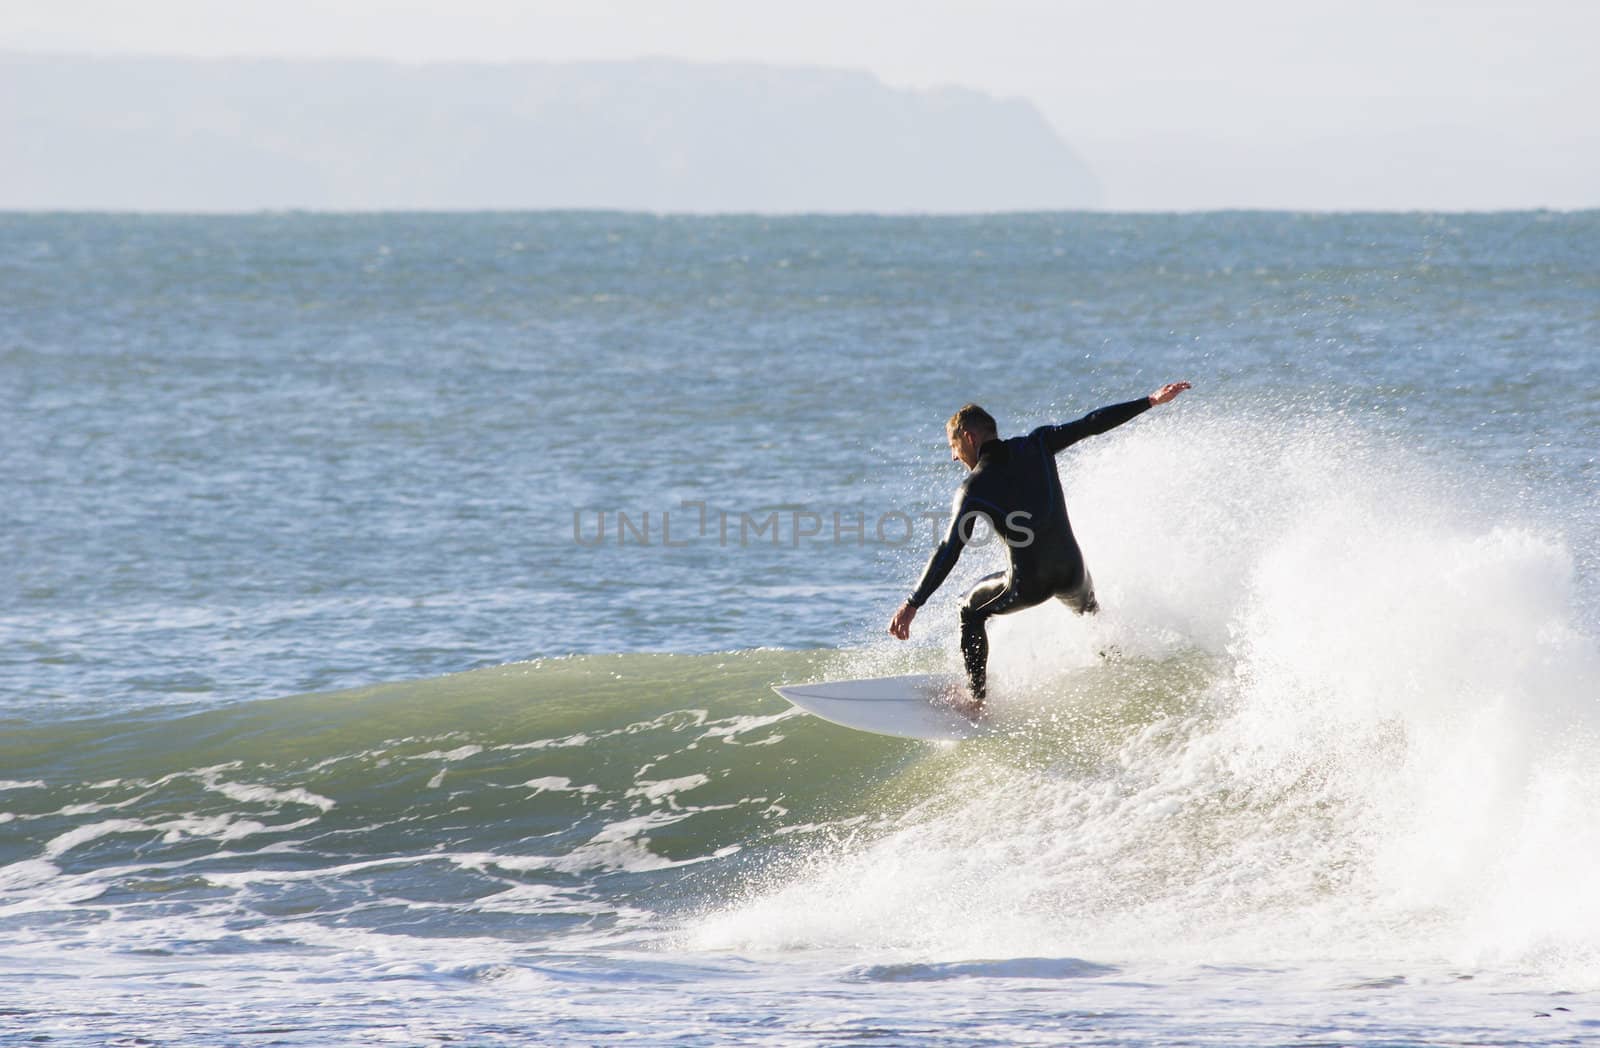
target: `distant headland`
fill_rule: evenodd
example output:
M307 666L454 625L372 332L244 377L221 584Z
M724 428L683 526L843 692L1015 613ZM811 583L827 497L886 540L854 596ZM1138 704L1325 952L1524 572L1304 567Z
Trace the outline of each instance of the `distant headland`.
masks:
M891 88L869 73L841 69L700 64L658 58L621 62L409 65L375 61L208 60L0 55L0 209L132 211L622 209L670 212L973 212L1093 208L1101 199L1094 176L1029 101L956 88L916 91Z

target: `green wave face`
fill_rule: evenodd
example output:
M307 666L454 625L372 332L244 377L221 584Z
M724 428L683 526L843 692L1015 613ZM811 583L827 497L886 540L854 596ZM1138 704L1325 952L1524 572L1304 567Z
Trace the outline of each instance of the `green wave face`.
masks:
M846 654L755 651L713 655L615 655L546 660L427 680L267 701L181 716L153 713L40 726L12 724L0 751L9 778L0 794L0 847L6 906L52 909L71 905L102 919L148 911L221 918L237 933L291 921L457 935L472 929L497 936L615 933L659 925L659 917L716 910L836 848L871 838L940 799L960 802L964 775L987 764L1091 769L1125 732L1173 702L1177 692L1147 693L1108 674L1102 689L1125 697L1094 714L1034 724L1007 737L957 749L863 734L835 727L787 707L769 685L850 672Z

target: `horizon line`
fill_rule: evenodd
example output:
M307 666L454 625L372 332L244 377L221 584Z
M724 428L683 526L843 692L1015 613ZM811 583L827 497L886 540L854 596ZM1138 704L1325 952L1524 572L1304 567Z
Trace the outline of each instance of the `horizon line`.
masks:
M1573 207L1541 206L1462 208L1397 207L1393 208L1289 207L1240 205L1188 208L1013 208L937 211L916 210L892 211L857 209L821 210L746 210L657 209L634 207L558 206L541 207L433 206L356 208L282 207L191 209L88 207L17 207L0 204L0 216L77 216L183 218L222 218L303 216L338 217L510 215L608 215L665 218L839 219L844 218L915 219L1051 216L1128 217L1192 216L1241 214L1326 217L1407 216L1572 215L1600 212L1600 206Z

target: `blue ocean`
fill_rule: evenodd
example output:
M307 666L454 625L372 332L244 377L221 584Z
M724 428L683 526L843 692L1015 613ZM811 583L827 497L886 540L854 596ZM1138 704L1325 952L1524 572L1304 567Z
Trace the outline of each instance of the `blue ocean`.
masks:
M1600 214L1032 214L954 217L665 216L587 212L510 214L0 215L0 1043L65 1046L668 1045L1568 1045L1600 1041L1600 692ZM956 606L964 587L1004 563L999 544L972 546L902 644L884 631L941 533L961 471L945 447L944 419L974 400L1016 434L1183 380L1192 391L1057 459L1103 612L1081 619L1052 604L992 623L993 734L954 745L854 733L788 707L773 684L959 669Z

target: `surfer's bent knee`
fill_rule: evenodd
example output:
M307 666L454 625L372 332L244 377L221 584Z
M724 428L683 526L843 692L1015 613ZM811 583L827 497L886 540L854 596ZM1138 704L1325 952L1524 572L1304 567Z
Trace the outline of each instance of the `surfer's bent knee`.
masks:
M1099 610L1099 605L1095 594L1091 577L1085 571L1082 578L1077 585L1057 593L1056 598L1066 605L1077 614L1096 614Z

